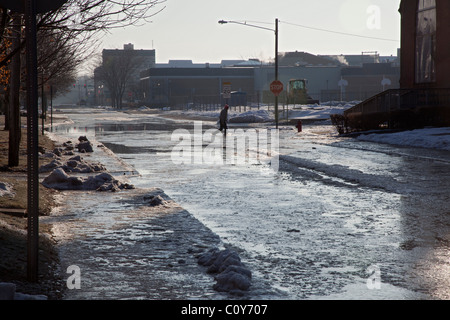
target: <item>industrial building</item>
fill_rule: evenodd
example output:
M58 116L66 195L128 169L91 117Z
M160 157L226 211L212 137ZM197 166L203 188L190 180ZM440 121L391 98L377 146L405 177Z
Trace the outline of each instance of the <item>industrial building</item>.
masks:
M154 68L150 68L141 72L141 84L145 97L143 103L149 106L158 106L183 107L188 105L205 104L219 104L223 102L221 96L224 83L231 83L233 93L245 94L247 104L273 103L274 95L270 91L270 84L275 78L275 69L273 64L254 59L246 61L223 61L219 63L194 63L190 60L173 60L166 64L156 64ZM309 95L314 99L322 101L339 100L361 100L386 88L398 88L399 82L399 65L393 62L380 63L380 58L378 54L368 55L362 54L357 58L353 55L354 60L362 62L350 63L345 59L351 60L350 56L338 59L332 56L318 56L303 52L280 53L279 60L279 80L285 84L285 89L290 79L306 79ZM343 77L348 78L348 87L339 86ZM285 92L278 98L282 104L285 100Z

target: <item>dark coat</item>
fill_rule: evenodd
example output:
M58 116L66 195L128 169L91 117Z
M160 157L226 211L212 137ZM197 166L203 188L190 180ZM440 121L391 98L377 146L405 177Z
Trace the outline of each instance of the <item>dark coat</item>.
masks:
M227 124L228 120L228 110L229 109L225 108L221 111L219 119L220 120L220 124L225 125Z

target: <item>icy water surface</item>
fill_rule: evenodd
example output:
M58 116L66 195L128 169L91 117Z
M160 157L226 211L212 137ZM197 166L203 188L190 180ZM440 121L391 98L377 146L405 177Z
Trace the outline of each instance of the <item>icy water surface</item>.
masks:
M195 135L195 125L189 121L174 121L148 116L137 117L123 113L107 113L92 117L81 114L70 115L76 123L70 128L60 128L58 132L68 135L86 134L101 142L139 172L140 176L132 179L132 183L141 188L159 187L228 245L238 250L243 261L253 273L253 284L249 298L264 299L450 299L450 207L450 152L390 146L339 138L334 135L331 127L324 125L305 126L304 132L300 134L289 128L280 129L279 152L279 169L274 171L265 152L253 153L247 161L232 164L202 163L176 164L173 160L173 150L178 142L172 140L173 131L180 128ZM211 127L214 123L203 123L203 132ZM203 143L200 150L204 151L207 144Z

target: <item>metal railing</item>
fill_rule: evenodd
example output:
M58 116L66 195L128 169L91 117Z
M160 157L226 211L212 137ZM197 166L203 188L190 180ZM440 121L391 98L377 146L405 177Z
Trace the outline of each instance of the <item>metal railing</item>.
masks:
M387 113L404 110L415 110L426 107L450 107L450 88L441 88L437 89L391 89L378 94L368 99L345 111L346 116L353 114L366 114Z

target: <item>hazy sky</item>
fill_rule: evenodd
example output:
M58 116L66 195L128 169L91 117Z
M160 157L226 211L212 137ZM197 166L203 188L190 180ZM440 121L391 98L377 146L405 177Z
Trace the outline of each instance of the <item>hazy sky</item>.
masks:
M216 63L224 59L243 59L256 58L267 60L274 57L275 49L275 41L274 32L235 24L219 25L218 21L222 19L249 23L273 29L276 17L280 20L279 27L279 51L303 51L315 54L360 54L367 51L377 51L382 55L396 55L400 37L400 15L398 11L400 0L232 0L168 0L159 6L167 7L153 18L153 22L140 27L117 30L103 39L104 48L121 49L125 43L133 43L136 49L156 49L156 63L166 63L172 59L187 59L199 63L205 62ZM359 35L360 37L345 35L341 33Z

